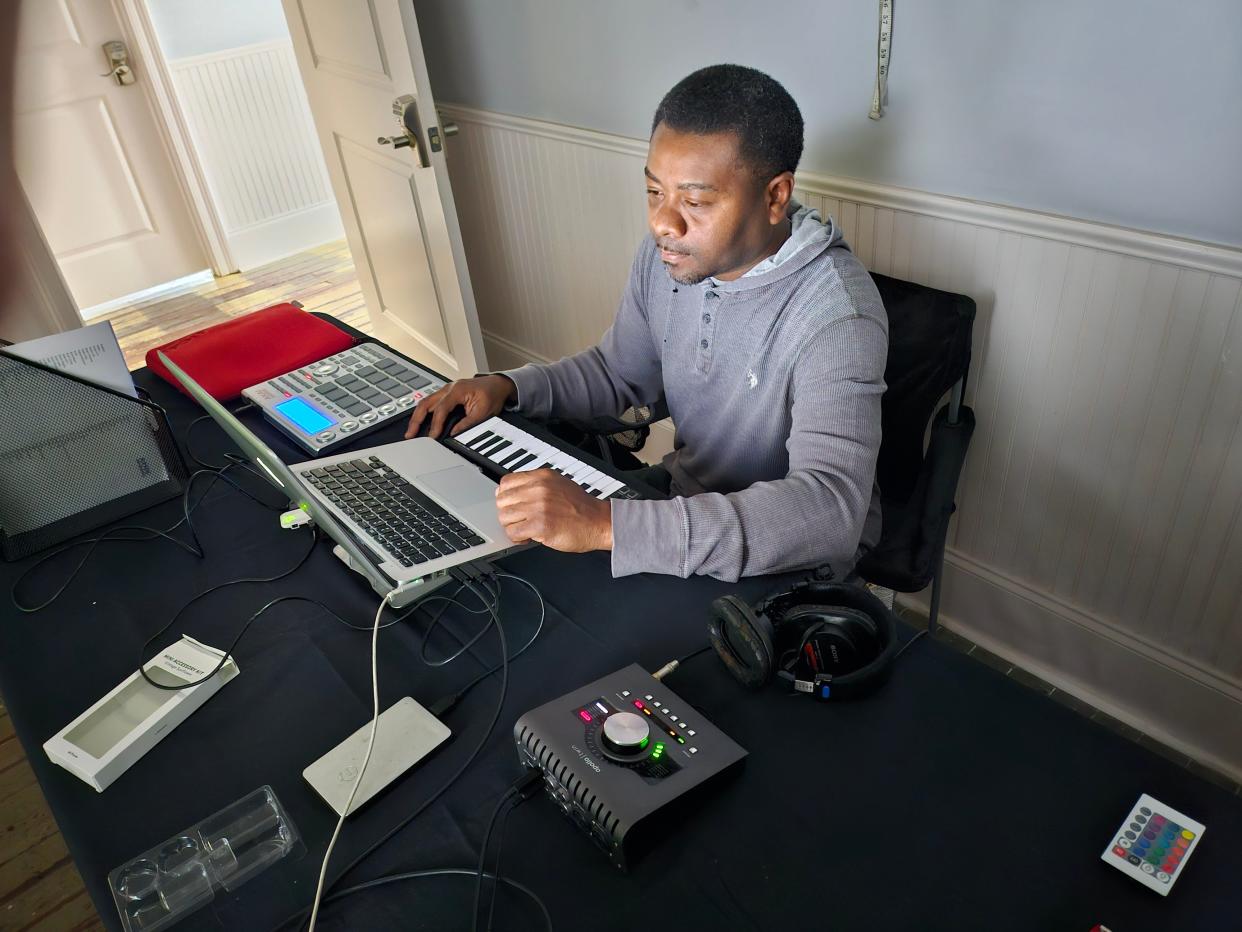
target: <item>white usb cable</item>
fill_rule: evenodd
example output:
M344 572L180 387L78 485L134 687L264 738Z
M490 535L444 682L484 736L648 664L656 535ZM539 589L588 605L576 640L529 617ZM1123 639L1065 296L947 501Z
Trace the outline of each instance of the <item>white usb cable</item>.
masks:
M393 590L388 593L381 602L375 617L371 649L371 663L373 698L373 717L365 755L357 777L331 838L323 859L316 892L309 922L308 932L313 932L324 887L328 864L333 848L363 780L372 752L378 725L379 711L379 701L377 663L377 647L381 616L389 601L400 590Z

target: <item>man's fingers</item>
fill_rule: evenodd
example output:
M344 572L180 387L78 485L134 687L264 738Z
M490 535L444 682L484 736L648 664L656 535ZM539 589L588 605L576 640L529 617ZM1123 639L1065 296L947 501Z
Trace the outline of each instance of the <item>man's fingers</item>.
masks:
M410 439L416 436L421 425L427 415L428 409L424 401L414 408L412 413L404 435L405 439Z
M546 482L557 474L548 467L514 473L510 473L501 478L499 490L516 490Z
M507 526L504 529L506 534L513 543L520 544L529 542L534 539L526 529L526 522L519 522L515 524Z
M454 405L453 399L445 397L432 411L431 416L431 423L428 433L428 437L437 438L442 434L444 424L448 416Z
M456 436L466 430L480 423L489 416L484 412L471 412L468 402L465 406L466 413L462 418L451 430L449 436Z

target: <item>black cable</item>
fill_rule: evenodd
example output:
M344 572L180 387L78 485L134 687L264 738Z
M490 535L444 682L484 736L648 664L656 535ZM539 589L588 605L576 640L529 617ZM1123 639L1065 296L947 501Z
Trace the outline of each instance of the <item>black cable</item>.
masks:
M487 919L484 928L487 932L491 932L499 890L499 883L502 879L501 874L501 860L503 839L508 819L523 800L519 800L505 810L497 830L496 853L492 871L494 878L489 899ZM538 773L540 780L542 779L542 774ZM484 879L481 874L480 880Z
M177 691L198 685L215 675L224 665L253 622L271 606L296 597L279 597L269 602L249 617L224 653L216 667L200 679L180 684L165 684L155 681L145 670L145 656L150 645L170 628L192 604L212 593L232 586L247 583L271 583L290 576L304 565L313 553L318 540L317 530L311 525L310 545L306 551L290 569L269 577L252 577L232 580L208 588L197 594L182 605L167 623L145 641L140 653L138 671L147 682L156 688L167 691Z
M501 797L492 812L481 843L476 873L476 879L472 912L472 921L471 926L472 932L478 932L478 917L481 901L483 880L485 869L486 856L493 830L502 810L513 801L518 794L517 790L511 787Z
M229 463L219 466L206 463L193 454L190 443L193 427L201 421L210 419L210 415L202 415L190 423L183 439L183 445L192 460L203 467L190 474L186 481L182 496L183 517L171 526L162 530L142 525L123 525L111 528L98 537L76 540L45 554L23 572L14 582L9 594L15 608L24 613L33 613L43 610L59 598L82 570L99 544L117 542L144 542L161 537L201 559L204 555L191 515L204 501L216 481L221 479L237 491L264 507L279 511L285 510L284 506L267 503L226 475L230 469L242 468L254 475L259 476L247 460L231 453L225 455ZM60 586L44 601L36 605L25 605L19 599L17 593L23 581L49 561L79 546L86 546L87 550ZM197 476L209 473L214 475L195 504L189 505L192 488ZM184 524L189 528L192 543L188 544L169 535ZM237 410L238 414L254 405L248 403ZM136 531L143 536L117 536Z
M202 460L193 451L191 441L193 429L201 422L213 420L212 414L204 414L195 418L187 427L183 439L183 443L187 456L195 463L201 467L209 469L218 469L223 467L213 465ZM254 403L248 402L229 412L236 416L254 407ZM226 458L233 458L233 454L225 454Z
M894 662L912 645L922 637L928 634L927 628L919 631L896 652L893 657Z
M35 613L49 606L61 596L81 571L99 544L117 542L144 542L161 537L199 558L204 555L191 515L203 502L216 481L222 479L231 486L249 497L255 498L226 476L227 471L235 467L231 464L219 470L197 470L188 477L182 495L182 518L164 530L138 525L124 525L111 528L98 537L76 540L44 555L24 571L14 582L10 592L11 603L22 613ZM44 601L35 605L23 604L17 596L24 580L49 561L79 546L87 546L87 550L59 587ZM211 474L212 478L196 502L191 506L189 501L195 479L203 474ZM188 527L192 543L188 543L170 535L184 524ZM139 532L144 536L116 536L123 532Z
M470 690L499 670L502 664L496 664L478 675L459 690L434 702L429 708L433 715L442 717L450 712ZM507 578L520 582L529 588L539 600L540 610L540 617L535 630L525 644L507 659L512 662L520 656L533 644L540 634L546 618L546 605L538 588L524 578L513 574L503 573L494 573L498 579Z
M489 899L488 914L485 926L486 932L491 932L498 889L498 883L501 879L500 867L504 834L508 818L521 803L530 799L539 792L543 784L543 771L528 767L524 775L511 786L505 797L515 795L516 799L502 814L497 833L496 850L493 871L495 879ZM483 856L486 852L491 831L491 824L483 840L481 853L479 874L476 887L476 903L473 915L477 922L478 908L478 894L484 877Z
M705 652L712 650L712 645L708 644L684 656L677 661L679 666L684 664L689 660Z
M476 877L476 868L441 868L415 871L384 876L346 888L324 898L323 903L327 904L356 893L404 880L423 879L431 877L453 876ZM506 878L498 878L485 873L484 877L490 877L499 883L503 883L526 895L541 911L546 927L550 932L554 929L549 911L544 903L530 888L519 882Z
M433 625L437 624L440 617L452 604L467 612L478 614L488 611L487 607L479 609L471 608L455 597L466 588L459 584L458 588L450 596L431 595L424 597L406 611L380 626L381 630L404 621L419 610L424 610L427 602L439 600L445 602L435 614L430 616ZM304 600L323 608L342 624L354 630L371 633L373 629L371 625L359 625L345 619L322 603L306 597ZM462 639L446 627L449 634L462 643Z
M442 609L432 620L428 628L425 632L420 650L420 660L425 664L432 667L444 666L458 658L476 644L488 631L492 625L495 613L480 630L461 645L457 651L445 657L433 660L428 657L427 650L431 633L439 624L444 613ZM484 584L492 603L495 603L499 596L499 591L493 592ZM455 591L454 596L466 587L464 583ZM437 596L429 596L425 601L432 601L438 598L444 598ZM488 610L488 602L484 602L484 611ZM473 593L481 599L477 591L472 589ZM474 614L474 610L466 609Z

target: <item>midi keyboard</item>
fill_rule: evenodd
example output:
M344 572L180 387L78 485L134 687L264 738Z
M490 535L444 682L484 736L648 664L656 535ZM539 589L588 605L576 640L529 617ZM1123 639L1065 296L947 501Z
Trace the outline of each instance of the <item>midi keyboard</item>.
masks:
M450 448L462 453L495 476L544 468L549 468L569 478L595 498L602 499L642 499L656 497L654 491L637 487L579 459L556 444L563 442L551 436L546 440L499 417L493 417L445 441Z

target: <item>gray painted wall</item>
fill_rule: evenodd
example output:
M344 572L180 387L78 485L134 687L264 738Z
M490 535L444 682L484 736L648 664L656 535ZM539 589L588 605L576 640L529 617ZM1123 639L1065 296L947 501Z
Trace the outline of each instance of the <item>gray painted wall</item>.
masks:
M879 123L867 119L874 77L878 0L454 0L417 0L417 15L437 100L643 138L661 94L685 74L705 64L728 60L761 68L784 83L801 107L808 127L804 169L1029 208L1242 247L1242 4L1236 0L1051 0L999 3L994 0L897 0L889 111Z
M212 53L248 45L289 38L288 29L280 0L146 0L165 58L174 59Z

